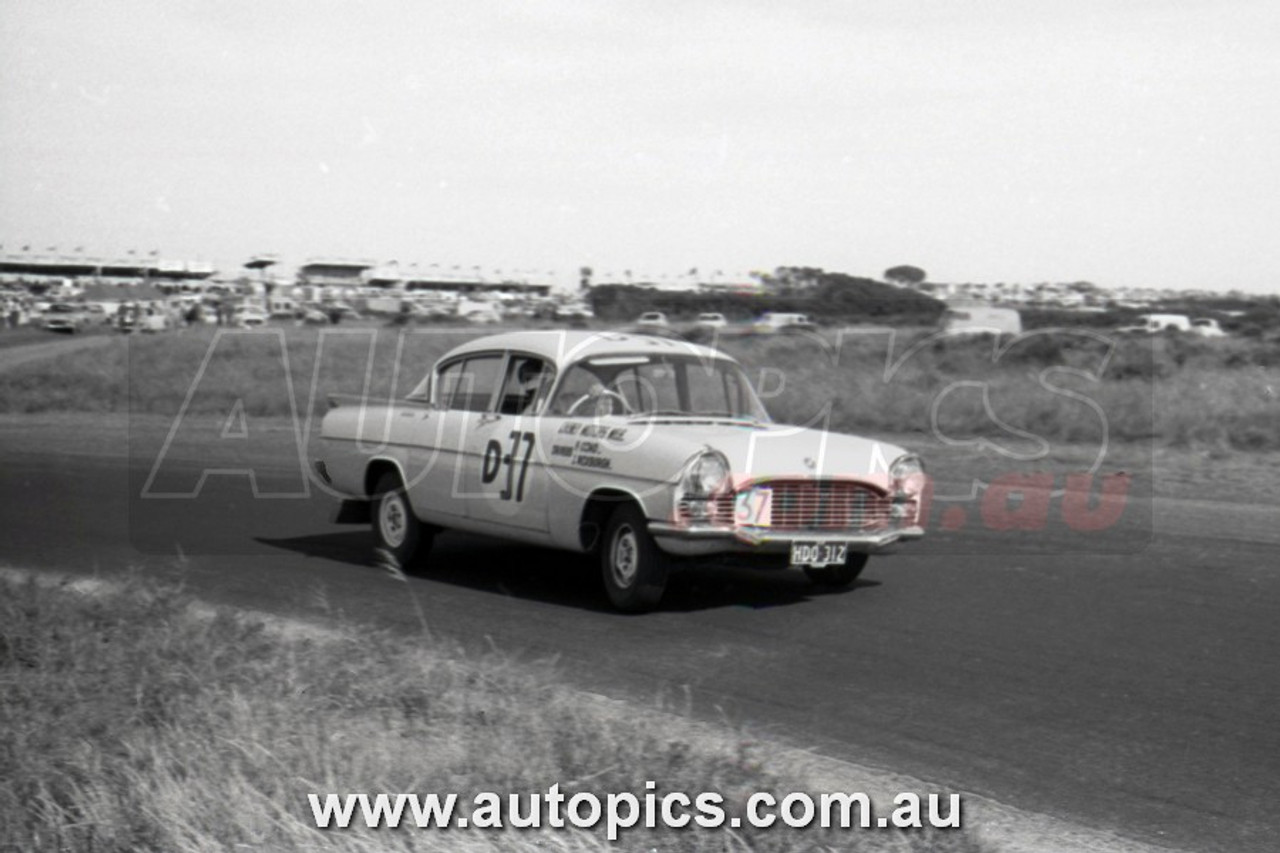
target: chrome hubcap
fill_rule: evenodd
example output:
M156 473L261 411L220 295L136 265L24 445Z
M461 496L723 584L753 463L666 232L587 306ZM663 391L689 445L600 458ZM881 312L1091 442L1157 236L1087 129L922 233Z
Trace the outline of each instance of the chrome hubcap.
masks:
M628 526L621 526L615 534L611 552L611 568L615 583L620 588L628 588L634 583L637 573L639 560L638 549L638 542L634 531Z
M379 505L379 511L378 520L380 533L384 542L392 548L397 548L403 544L407 535L408 526L407 521L407 509L400 495L393 493L384 496Z

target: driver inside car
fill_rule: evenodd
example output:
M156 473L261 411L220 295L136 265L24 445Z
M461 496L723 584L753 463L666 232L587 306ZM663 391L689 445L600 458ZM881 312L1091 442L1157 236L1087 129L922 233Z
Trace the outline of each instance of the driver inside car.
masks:
M624 397L616 390L608 386L597 377L593 377L591 382L584 387L580 385L576 388L570 387L557 396L552 413L573 417L595 417L629 413L630 409Z
M519 362L510 375L502 397L501 411L505 414L521 414L531 412L535 409L538 398L547 377L547 373L542 362L532 358L526 358Z

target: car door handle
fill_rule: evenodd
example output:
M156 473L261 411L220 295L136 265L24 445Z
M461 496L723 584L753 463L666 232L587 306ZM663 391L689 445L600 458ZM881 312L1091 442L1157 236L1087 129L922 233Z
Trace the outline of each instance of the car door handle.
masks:
M495 422L501 419L501 415L497 413L483 413L479 419L479 425L487 425Z

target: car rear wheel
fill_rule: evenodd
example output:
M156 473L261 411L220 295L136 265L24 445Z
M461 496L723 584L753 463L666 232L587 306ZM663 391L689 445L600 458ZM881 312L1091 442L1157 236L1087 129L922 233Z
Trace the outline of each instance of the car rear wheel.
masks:
M601 566L604 585L610 600L617 609L627 612L640 612L650 609L658 603L665 588L669 566L668 558L657 546L648 530L647 519L635 504L625 504L614 510L606 526L600 549Z
M828 566L820 568L805 568L804 571L811 581L819 585L834 589L849 587L860 575L869 559L869 554L850 554L843 565Z
M398 568L409 573L423 569L434 538L434 531L422 524L414 513L400 478L397 474L387 472L380 477L374 490L372 513L372 526L378 549L393 558Z

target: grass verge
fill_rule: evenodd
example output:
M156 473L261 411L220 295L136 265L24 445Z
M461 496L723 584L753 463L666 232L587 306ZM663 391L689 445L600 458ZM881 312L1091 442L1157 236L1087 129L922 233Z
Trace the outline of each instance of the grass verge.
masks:
M608 711L562 684L551 665L516 661L496 652L468 657L452 644L424 635L412 641L362 629L334 632L292 630L224 610L195 609L181 590L138 580L90 594L0 576L0 805L0 850L47 851L400 850L613 850L601 830L444 831L406 828L320 831L312 827L307 793L491 791L528 795L560 782L564 792L644 792L645 780L655 780L660 791L718 791L737 804L751 791L805 790L769 773L749 738L685 738L662 708ZM671 850L984 850L969 832L772 830L626 830L620 849Z
M956 441L991 435L1098 446L1112 440L1231 451L1280 451L1280 343L1239 339L1201 340L1156 337L1095 339L1065 329L1053 334L1042 330L999 349L987 338L935 340L922 333L861 335L835 342L832 336L727 337L717 343L740 360L774 412L786 412L788 423L824 423L841 432L927 432ZM180 412L225 416L239 404L248 417L322 413L327 393L353 394L382 400L409 392L448 348L489 330L428 328L408 330L376 327L324 330L288 326L214 337L214 331L194 329L168 335L121 337L101 347L16 366L0 375L0 412L121 412L175 416Z

